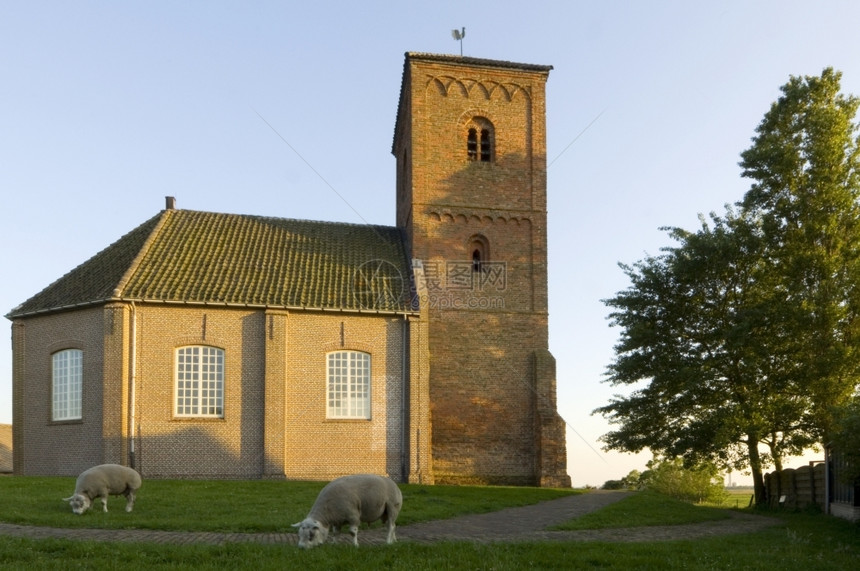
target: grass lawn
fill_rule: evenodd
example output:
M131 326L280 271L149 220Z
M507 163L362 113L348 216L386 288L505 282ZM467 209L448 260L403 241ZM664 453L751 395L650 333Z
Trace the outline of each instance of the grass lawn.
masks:
M831 517L807 512L765 512L782 520L780 524L755 533L682 541L639 543L582 542L481 544L451 542L425 545L403 542L388 546L325 545L307 552L290 545L237 544L217 545L165 545L22 539L0 536L0 566L4 569L376 569L568 569L591 568L626 569L840 569L860 568L860 526ZM0 521L50 526L245 531L286 531L306 514L322 483L253 481L145 481L133 514L123 512L124 498L111 498L109 514L94 511L78 517L59 499L70 495L74 478L58 478L0 477ZM566 495L572 491L523 488L425 486L403 485L404 507L398 525L514 506ZM725 516L720 510L675 502L659 495L639 493L568 524L569 529L679 524Z
M661 525L676 525L701 522L728 518L730 514L725 509L695 505L648 491L641 491L602 509L554 527L555 530L572 530L622 528Z
M754 491L752 487L744 487L740 488L727 488L727 498L722 502L722 507L735 508L745 508L750 506Z
M304 519L325 482L254 480L233 481L167 480L145 480L140 490L132 513L124 513L125 497L111 496L108 502L109 513L102 512L100 502L82 515L73 514L67 502L60 500L73 494L75 478L45 477L2 477L0 481L0 522L40 526L120 529L124 528L262 533L269 532L293 532L291 525ZM402 525L472 513L481 513L553 499L579 492L572 490L511 487L428 486L403 484L399 486L403 494L405 507L396 523Z

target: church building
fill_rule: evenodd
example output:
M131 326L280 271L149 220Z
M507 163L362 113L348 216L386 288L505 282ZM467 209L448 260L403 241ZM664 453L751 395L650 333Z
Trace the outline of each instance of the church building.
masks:
M564 420L557 414L555 361L548 349L546 118L545 85L552 67L458 56L406 53L392 151L396 161L396 226L377 226L183 210L168 196L165 208L5 315L13 324L13 472L24 475L75 475L92 465L111 462L133 466L146 478L273 478L325 480L365 471L387 475L398 481L431 484L493 484L568 487Z

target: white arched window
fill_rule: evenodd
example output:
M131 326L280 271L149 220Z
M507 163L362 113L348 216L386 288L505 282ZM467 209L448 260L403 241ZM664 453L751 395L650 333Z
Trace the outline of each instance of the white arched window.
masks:
M176 349L175 388L175 417L223 417L224 383L224 350L207 346L187 346Z
M371 415L370 396L370 382L371 360L369 354L356 351L339 351L327 353L327 377L328 397L327 418L364 419L370 419Z
M83 351L76 349L68 349L57 352L52 355L52 421L72 420L82 419L82 363Z

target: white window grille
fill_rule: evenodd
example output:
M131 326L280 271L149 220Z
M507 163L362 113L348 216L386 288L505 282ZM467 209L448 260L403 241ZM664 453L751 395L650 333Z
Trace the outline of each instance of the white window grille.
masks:
M83 351L76 349L67 349L53 354L52 359L52 418L55 421L82 419L82 363Z
M331 418L354 419L370 419L371 412L370 399L370 380L371 360L369 354L355 351L339 351L327 354L327 373L328 399L327 416Z
M186 346L176 350L176 387L175 416L180 417L223 417L224 377L224 350L206 346Z

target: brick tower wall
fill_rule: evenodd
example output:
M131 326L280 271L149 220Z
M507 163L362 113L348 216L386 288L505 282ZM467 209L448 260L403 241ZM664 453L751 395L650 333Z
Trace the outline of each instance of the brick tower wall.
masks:
M560 447L544 447L542 433L548 406L555 412L555 380L538 382L535 355L548 353L547 295L545 82L550 68L443 56L429 56L407 55L394 148L398 166L398 222L405 230L413 258L422 260L428 290L421 302L429 308L430 387L433 439L433 471L437 483L487 483L532 485L565 480L564 466L556 479L545 477L547 462L541 455L544 449L564 458L563 428ZM492 133L491 161L475 160L468 153L468 131L485 128ZM481 265L472 263L476 243L481 244Z

